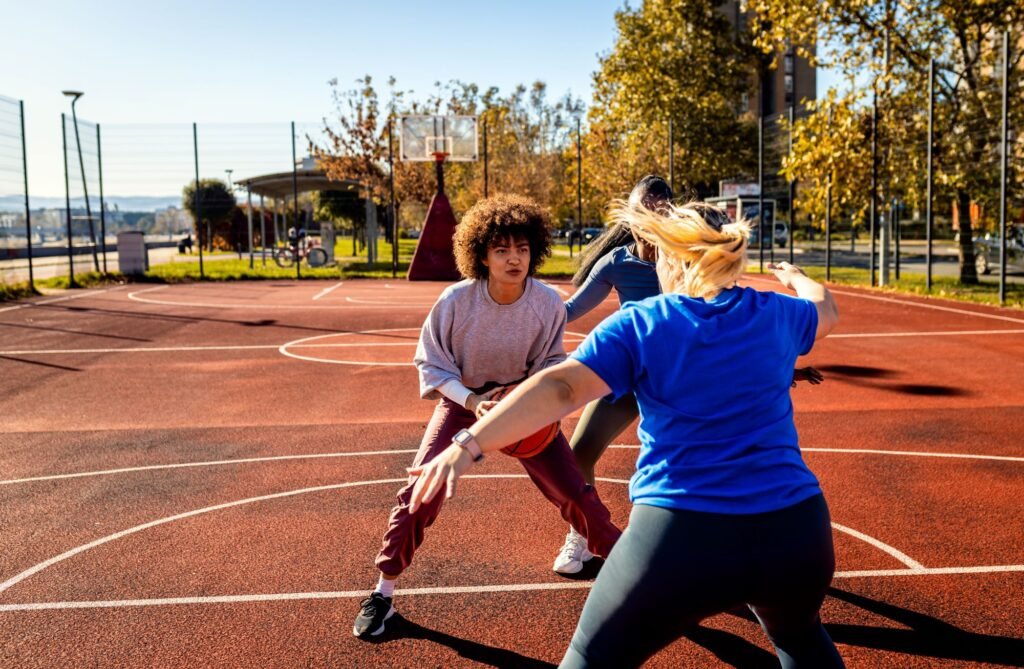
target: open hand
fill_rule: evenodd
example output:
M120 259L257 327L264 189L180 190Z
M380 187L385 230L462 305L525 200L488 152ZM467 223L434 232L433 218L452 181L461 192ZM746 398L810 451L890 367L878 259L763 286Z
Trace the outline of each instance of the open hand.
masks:
M454 496L458 479L472 464L472 456L464 449L457 444L452 444L431 461L420 466L407 469L409 475L416 478L410 502L410 513L415 513L421 505L431 502L442 489L446 487L445 498L448 499Z
M782 284L785 288L791 288L793 280L798 276L806 276L806 273L800 268L787 262L782 262L778 263L770 263L766 266Z
M798 381L804 381L808 382L812 385L817 385L823 382L824 378L821 372L812 366L810 366L803 368L796 368L793 372L792 386L795 387Z

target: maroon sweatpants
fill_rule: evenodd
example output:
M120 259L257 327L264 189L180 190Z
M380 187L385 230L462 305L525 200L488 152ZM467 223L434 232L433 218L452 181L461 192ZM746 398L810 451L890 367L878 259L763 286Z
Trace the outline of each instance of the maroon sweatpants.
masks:
M588 540L589 550L596 555L606 557L622 532L611 521L610 515L594 488L585 482L565 437L560 431L554 441L540 454L532 458L520 460L528 475L545 497L558 507L563 518ZM443 487L430 503L422 505L415 514L408 513L413 484L411 480L397 493L398 504L393 508L381 550L375 562L378 569L387 576L398 576L409 566L416 550L423 541L425 528L431 525L440 511L445 496ZM428 462L449 446L454 435L475 422L475 416L464 408L444 397L436 407L413 463L414 467Z

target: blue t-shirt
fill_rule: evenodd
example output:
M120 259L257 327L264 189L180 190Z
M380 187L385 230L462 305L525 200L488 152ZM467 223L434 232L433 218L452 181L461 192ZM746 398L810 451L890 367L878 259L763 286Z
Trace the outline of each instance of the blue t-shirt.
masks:
M619 246L601 258L591 270L585 281L565 304L568 318L570 322L584 315L600 304L608 295L613 287L616 291L621 305L630 302L638 301L660 294L660 288L655 263L643 261L631 253L628 246Z
M630 482L630 498L635 503L670 508L733 514L761 513L787 507L821 492L818 482L801 458L789 392L795 360L813 347L818 315L812 302L771 292L735 287L707 301L674 294L661 295L627 305L603 321L571 355L594 371L611 389L615 398L634 391L640 408L639 436L641 445L636 471Z

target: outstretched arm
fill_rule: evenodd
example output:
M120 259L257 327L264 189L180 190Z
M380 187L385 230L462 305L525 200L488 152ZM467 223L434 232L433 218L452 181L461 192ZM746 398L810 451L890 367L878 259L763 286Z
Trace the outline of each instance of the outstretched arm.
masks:
M769 264L768 268L783 285L796 291L798 297L808 300L815 305L818 316L818 323L814 339L820 339L828 335L838 322L839 314L833 297L827 287L807 277L802 269L787 262L783 262L776 264Z
M469 429L484 453L495 451L560 419L588 402L608 394L611 390L597 374L580 362L570 359L527 379ZM422 466L409 469L409 474L417 477L410 504L410 511L414 513L422 503L428 503L447 485L446 498L453 497L457 480L473 462L469 452L453 443L435 458Z

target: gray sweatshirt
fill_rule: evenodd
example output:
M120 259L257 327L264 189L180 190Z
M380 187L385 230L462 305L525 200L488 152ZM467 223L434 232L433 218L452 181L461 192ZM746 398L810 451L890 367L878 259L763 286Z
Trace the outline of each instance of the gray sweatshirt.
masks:
M530 276L526 282L524 294L513 304L499 305L488 293L486 280L465 280L448 287L438 299L423 325L414 360L419 372L421 398L436 399L443 395L464 406L471 391L491 382L505 384L520 380L566 359L563 338L566 322L566 311L558 292Z

